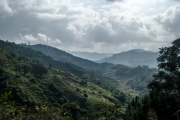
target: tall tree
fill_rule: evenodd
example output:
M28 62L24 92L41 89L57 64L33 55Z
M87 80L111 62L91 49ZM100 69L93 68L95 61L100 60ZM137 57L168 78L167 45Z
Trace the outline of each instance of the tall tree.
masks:
M154 75L154 80L152 81L148 84L148 89L149 87L150 91L151 106L155 111L157 115L159 120L175 120L177 119L174 115L175 112L180 109L180 39L178 39L172 42L172 46L168 47L161 48L159 52L160 54L161 55L157 58L159 71Z

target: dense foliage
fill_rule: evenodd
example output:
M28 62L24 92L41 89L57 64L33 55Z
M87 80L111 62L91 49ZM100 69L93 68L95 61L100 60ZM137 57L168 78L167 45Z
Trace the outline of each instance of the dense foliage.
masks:
M94 118L92 119L106 118L110 119L112 117L109 114L118 118L122 117L117 113L121 113L121 111L117 112L117 109L119 109L122 107L117 105L122 103L117 99L112 92L108 91L97 85L87 81L88 75L85 75L81 78L69 73L49 67L44 66L41 64L37 64L23 57L18 56L13 53L9 53L0 48L0 86L1 90L0 92L1 96L0 101L0 109L1 113L0 115L0 119L44 119L68 119L66 120L72 119L77 120L87 118L85 119ZM101 112L95 108L94 104L101 106L103 105ZM126 95L122 94L124 98L126 99ZM111 107L111 111L107 111L110 109ZM66 115L63 114L66 112Z
M39 44L38 45L34 45L28 46L36 50L38 50L45 54L45 55L50 56L55 60L60 60L58 61L72 63L83 68L87 70L93 71L94 73L102 75L115 79L115 80L128 79L128 81L126 85L131 87L134 90L142 92L139 94L142 95L143 95L148 92L147 91L146 87L147 83L153 79L152 75L158 70L154 68L151 69L147 66L143 66L137 65L139 66L135 67L134 68L123 65L116 65L108 63L102 63L100 64L84 59L74 56L66 52L53 47ZM152 60L144 60L147 59L147 55L148 56L152 59L159 54L145 51L138 52L134 51L135 53L140 55L139 59L143 59L143 58L145 59L139 62L143 63L141 62L144 61L147 63ZM132 59L132 58L137 55L131 53L132 57L128 59ZM116 84L118 83L116 82L115 81L113 86L119 87ZM123 55L126 56L128 55L125 55L130 53L127 53ZM144 55L144 57L140 56L143 55ZM130 62L133 64L133 61ZM138 58L136 58L137 60L138 62ZM153 60L154 62L155 60L155 59Z
M16 43L8 42L8 41L6 42L2 40L0 40L0 47L9 52L16 54L18 56L22 56L26 58L35 62L35 63L42 64L48 66L49 66L51 63L53 67L57 69L60 69L64 71L72 73L76 75L80 76L86 73L85 70L73 64L69 63L65 63L58 61L53 60L50 56L47 56L43 54L43 53L39 51L35 51L29 47L23 47L25 46L14 44Z
M94 72L98 73L102 72L100 68L100 65L99 64L89 60L80 58L72 55L66 52L50 46L38 44L36 45L26 46L29 47L30 47L35 50L40 51L45 54L45 55L50 56L55 60L56 60L67 63L71 63L81 67L88 70L94 71Z
M119 119L123 117L128 120L144 120L152 118L163 118L161 119L168 118L169 114L164 117L161 115L161 111L166 112L171 109L171 106L174 102L178 105L178 99L174 98L179 97L177 92L177 96L172 95L172 93L176 93L173 89L168 88L169 86L164 81L171 78L164 75L168 75L174 70L172 75L176 75L178 68L175 69L174 66L170 69L169 65L173 65L174 61L178 62L177 58L170 59L172 54L162 52L170 50L165 48L160 51L163 57L158 57L159 65L159 72L155 69L151 69L146 66L139 66L132 68L122 65L116 65L108 63L103 63L96 65L101 72L96 73L96 71L89 71L71 63L66 63L59 61L53 60L53 58L45 55L39 51L35 51L28 47L9 42L5 42L1 40L0 43L0 86L1 90L0 92L1 96L0 101L0 112L1 110L0 118L7 119L32 119L39 117L38 119L72 119L76 120L83 119L104 119L108 120ZM150 94L142 98L136 97L131 103L132 96L123 87L123 85L128 86L132 89L139 91L144 91L148 92L145 85L154 78L150 76L156 72L157 72L153 81L149 83ZM161 104L161 100L160 95L164 101L172 101L168 107L168 103ZM124 114L125 110L121 104L127 105L125 104L130 103L127 108L126 115ZM172 114L176 112L178 107L177 106L168 113ZM169 94L165 93L165 86L169 89ZM177 81L172 85L176 84L176 91L179 90ZM163 109L162 105L167 105L167 107ZM169 60L172 60L172 62L165 63ZM178 76L172 78L171 79L177 79ZM159 76L164 72L163 77ZM168 94L170 98L166 99ZM63 115L65 111L68 114ZM174 46L171 50L175 50ZM158 85L162 86L164 87L158 87ZM133 94L138 96L139 94ZM37 113L37 107L39 111ZM162 60L164 60L164 64Z
M121 65L116 65L108 63L102 63L100 64L87 60L76 57L69 54L64 51L48 46L44 45L41 45L31 46L23 44L17 45L17 44L6 41L0 40L0 47L1 47L7 51L14 53L18 56L22 56L30 60L32 60L36 63L46 65L46 66L62 70L73 74L81 78L99 85L100 86L111 91L111 92L115 92L117 88L119 90L121 89L126 90L127 87L123 88L122 89L122 84L123 80L128 82L124 85L126 86L130 86L132 90L139 91L142 96L145 93L147 93L146 86L149 81L152 80L152 76L156 71L156 69L151 69L146 66L138 66L134 68L131 68L127 66ZM31 49L31 47L35 49L42 50L40 51L42 52ZM47 54L49 56L47 56L43 54ZM80 67L76 65L80 65L82 67ZM128 91L127 93L132 93ZM67 63L70 62L72 63ZM120 86L118 85L121 84Z
M177 120L178 116L177 112L180 108L180 55L179 57L180 51L180 39L178 39L172 42L172 46L163 48L162 47L159 51L160 55L157 60L158 60L158 68L159 68L158 72L154 75L154 79L148 84L149 91L149 95L148 95L141 99L137 98L134 100L132 102L127 108L127 114L126 120L158 120Z

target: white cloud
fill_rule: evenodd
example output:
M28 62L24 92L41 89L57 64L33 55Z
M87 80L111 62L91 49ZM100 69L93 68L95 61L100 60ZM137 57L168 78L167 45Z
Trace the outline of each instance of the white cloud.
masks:
M179 37L180 37L178 33L180 32L180 22L179 24L180 18L180 4L179 4L172 6L163 13L156 16L155 19L158 23L162 25L165 30L170 32L170 33L175 35L177 39Z
M45 19L49 21L56 20L60 20L65 18L66 16L67 15L57 14L43 13L36 13L37 17L40 19L44 20Z
M135 0L137 1L129 0L124 0L120 2L108 2L105 0L86 1L80 0L75 1L69 0L19 0L13 1L1 0L3 3L1 9L4 8L0 15L8 14L12 12L11 10L16 11L16 13L9 17L0 20L0 26L6 29L0 31L0 36L7 39L11 39L18 42L31 41L34 43L32 44L38 43L47 44L47 36L49 36L49 44L56 47L66 50L70 50L98 52L119 52L135 48L140 48L152 50L158 50L159 47L167 45L173 40L179 37L180 29L179 25L180 17L180 4L169 0ZM9 8L10 12L7 12Z
M0 0L0 12L7 14L12 15L13 11L9 6L8 1L9 0Z
M29 41L32 42L30 41L34 42L38 40L37 38L33 37L33 35L31 34L23 36L22 35L21 39L27 41Z

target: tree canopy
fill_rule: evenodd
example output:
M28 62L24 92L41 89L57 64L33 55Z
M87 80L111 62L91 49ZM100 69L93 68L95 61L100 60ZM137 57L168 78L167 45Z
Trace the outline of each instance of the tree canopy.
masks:
M158 58L157 57L158 65L158 72L153 76L154 78L148 85L149 90L149 94L141 99L139 98L133 99L132 103L128 105L126 112L126 115L125 120L173 120L177 120L177 116L178 118L179 116L174 115L180 108L180 39L176 39L178 40L173 41L171 46L162 48L161 47L159 52L160 54Z
M159 52L161 54L160 55L157 59L158 63L159 62L158 66L159 70L154 76L154 80L148 84L148 88L151 90L150 93L151 105L157 113L159 119L168 120L172 119L171 120L175 119L173 115L179 109L180 109L180 66L180 39L178 39L172 42L172 46L168 47L161 48Z

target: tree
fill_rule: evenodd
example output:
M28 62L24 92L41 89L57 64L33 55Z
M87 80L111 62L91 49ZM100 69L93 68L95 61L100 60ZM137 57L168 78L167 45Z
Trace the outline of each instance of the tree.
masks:
M46 67L45 67L41 64L34 64L32 68L32 73L37 77L42 78L42 76L48 73L48 71Z
M49 69L53 68L52 67L52 63L49 64Z
M29 66L26 64L22 64L21 67L22 71L23 69L24 74L27 74L29 71Z
M176 120L175 116L173 116L176 111L180 109L180 64L180 39L178 39L172 42L172 46L168 47L161 48L159 52L161 54L160 55L157 59L158 63L158 67L159 71L154 75L154 80L152 81L148 84L148 88L150 89L150 93L149 93L151 101L151 106L156 113L158 117L158 119L163 120Z

